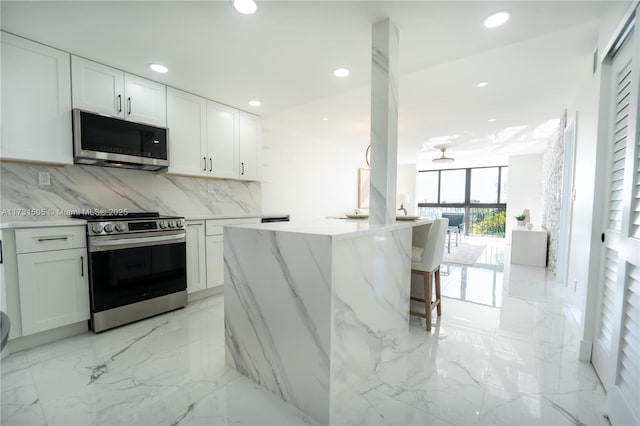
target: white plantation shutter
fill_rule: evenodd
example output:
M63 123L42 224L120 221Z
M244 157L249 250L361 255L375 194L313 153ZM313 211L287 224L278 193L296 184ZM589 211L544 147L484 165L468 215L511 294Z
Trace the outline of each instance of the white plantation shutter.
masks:
M635 167L633 191L631 203L631 225L630 234L633 238L640 239L640 136L636 136L636 150Z
M640 417L640 354L639 350L640 346L640 268L635 266L630 265L627 277L627 288L624 300L623 311L620 347L620 354L617 383L623 396L633 411L636 417Z
M600 343L608 353L611 349L612 342L613 322L616 284L617 280L618 259L616 251L607 249L605 265L604 284L601 305L600 328L599 337Z
M632 78L631 60L620 71L617 75L617 87L616 104L614 122L614 132L612 148L611 163L609 218L608 229L616 231L621 231L623 200L623 193L624 173L626 154L626 149L629 127L629 114L631 107L630 102L631 98Z

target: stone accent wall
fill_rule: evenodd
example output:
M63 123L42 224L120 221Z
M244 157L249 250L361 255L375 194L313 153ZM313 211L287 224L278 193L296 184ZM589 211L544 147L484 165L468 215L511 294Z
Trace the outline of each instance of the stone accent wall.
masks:
M560 217L562 193L563 160L564 158L564 130L566 126L566 120L567 114L565 109L562 115L557 127L548 142L543 154L542 185L542 227L546 230L548 235L547 267L555 279L558 251L558 246L560 231Z

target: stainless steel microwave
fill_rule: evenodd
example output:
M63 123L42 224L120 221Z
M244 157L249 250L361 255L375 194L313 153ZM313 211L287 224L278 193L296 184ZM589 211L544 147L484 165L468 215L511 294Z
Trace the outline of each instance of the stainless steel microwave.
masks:
M169 166L168 129L127 121L119 118L93 113L78 109L73 109L73 115L74 163L113 167L130 168L146 170L159 170Z

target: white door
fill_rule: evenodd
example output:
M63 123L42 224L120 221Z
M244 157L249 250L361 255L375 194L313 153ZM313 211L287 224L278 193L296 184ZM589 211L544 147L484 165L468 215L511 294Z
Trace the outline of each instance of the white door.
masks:
M636 23L635 29L613 57L602 64L602 84L608 84L609 99L601 99L601 125L605 126L607 151L606 190L608 196L603 227L603 242L601 287L592 361L607 391L607 412L613 424L638 424L640 420L640 184L640 149L638 133L638 86L640 82L640 32Z
M71 56L71 62L72 84L72 100L73 108L77 108L93 112L106 114L124 118L124 72L104 65L75 56Z
M207 101L207 131L208 161L211 163L209 168L210 176L215 177L237 179L239 174L239 155L237 129L238 117L238 111L212 101Z
M128 120L152 125L160 127L166 127L166 86L159 83L126 73L124 77L125 87L125 118Z
M207 284L206 277L206 262L205 251L206 247L205 238L205 221L187 221L185 226L186 230L187 283L187 289L189 293L205 289Z
M2 32L1 37L1 101L2 121L0 158L48 163L73 164L71 117L71 86L69 54Z
M261 140L260 125L257 117L241 113L239 119L240 162L240 179L247 180L260 180L261 163L260 155L261 153Z
M17 255L18 267L21 319L23 336L83 321L89 319L89 292L87 270L87 253L85 248L21 254Z
M207 131L207 103L206 99L168 87L167 92L167 124L169 136L170 164L168 173L197 176L206 176L209 165L205 155L201 155L202 145L206 143Z

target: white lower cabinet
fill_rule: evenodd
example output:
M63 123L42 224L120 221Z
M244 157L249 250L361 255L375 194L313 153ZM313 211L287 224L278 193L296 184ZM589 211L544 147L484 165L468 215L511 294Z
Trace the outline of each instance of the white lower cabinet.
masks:
M17 255L20 292L20 304L23 336L82 321L89 319L89 296L87 270L86 248L22 254Z
M187 267L187 291L190 293L205 289L207 286L205 247L205 223L202 219L195 221L186 221L186 245Z
M19 295L19 314L21 321L21 335L24 336L88 320L90 316L89 303L88 264L84 226L69 226L65 227L35 228L15 230L15 262L17 274L17 288Z
M222 286L224 283L224 273L223 250L223 235L212 235L206 237L206 255L207 263L206 261L207 271L207 287L212 288Z
M189 293L212 288L221 287L224 283L223 235L223 226L228 225L260 223L260 218L238 218L236 219L224 219L194 220L186 221L187 237L187 289Z

